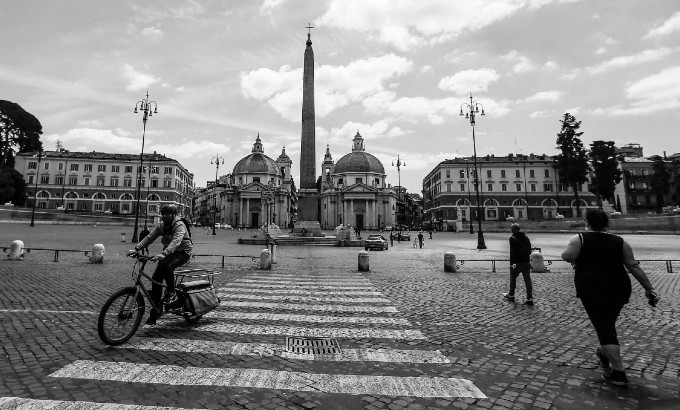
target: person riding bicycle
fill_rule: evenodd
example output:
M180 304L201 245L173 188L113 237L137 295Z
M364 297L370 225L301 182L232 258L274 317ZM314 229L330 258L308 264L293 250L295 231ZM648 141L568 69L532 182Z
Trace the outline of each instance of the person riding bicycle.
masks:
M161 300L162 286L153 283L150 295L153 302L157 305L161 303L170 304L176 300L174 274L174 270L188 261L194 247L185 225L178 215L177 206L170 204L161 206L161 220L147 236L135 246L134 253L146 248L160 236L162 239L163 251L151 259L158 262L152 279L157 282L165 280L167 287L166 293ZM158 314L152 309L146 324L155 325Z

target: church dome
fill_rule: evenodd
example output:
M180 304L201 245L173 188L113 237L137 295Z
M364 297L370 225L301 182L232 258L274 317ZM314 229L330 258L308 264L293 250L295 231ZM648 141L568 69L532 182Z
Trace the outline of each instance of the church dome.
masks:
M385 173L382 163L373 155L364 151L363 139L358 131L354 139L352 152L339 159L335 165L333 172L335 174L340 174L356 172L383 174Z
M275 161L263 153L262 145L258 135L251 154L243 158L234 166L233 173L234 175L241 174L260 174L279 175L278 166Z

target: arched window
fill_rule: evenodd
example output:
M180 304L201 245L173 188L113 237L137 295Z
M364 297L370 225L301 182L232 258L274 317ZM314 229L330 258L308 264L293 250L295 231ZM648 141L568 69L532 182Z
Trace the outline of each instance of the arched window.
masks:
M102 193L98 193L100 192L93 194L93 199L96 200L105 200L106 198L106 196Z
M556 207L558 206L557 202L553 199L549 198L542 201L541 206L546 207Z
M513 207L526 207L527 205L526 201L523 199L515 199L512 204Z

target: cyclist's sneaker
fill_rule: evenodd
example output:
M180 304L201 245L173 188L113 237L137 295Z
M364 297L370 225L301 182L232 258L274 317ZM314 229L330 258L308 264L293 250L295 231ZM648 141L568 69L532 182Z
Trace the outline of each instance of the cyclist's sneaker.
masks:
M513 302L515 301L515 299L514 295L510 295L509 293L503 293L503 298L506 300Z
M529 306L533 306L534 304L534 303L533 299L526 299L525 303L524 304Z
M171 292L173 293L166 293L162 299L162 303L168 305L172 304L178 300L178 298L175 292Z
M602 378L608 383L618 386L622 387L626 387L628 383L627 377L624 371L620 371L612 369L602 375Z
M154 315L150 315L146 322L146 325L156 325L156 317Z
M610 369L611 368L610 361L602 351L601 348L597 348L596 351L596 355L602 368L606 369Z

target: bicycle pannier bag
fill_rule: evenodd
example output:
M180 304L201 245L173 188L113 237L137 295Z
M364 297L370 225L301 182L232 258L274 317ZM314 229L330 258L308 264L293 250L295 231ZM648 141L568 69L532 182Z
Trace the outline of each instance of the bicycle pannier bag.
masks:
M193 282L191 285L187 286L181 284L177 286L178 290L184 293L185 309L199 316L204 315L218 306L220 302L219 298L217 296L214 288L210 282L201 280Z

